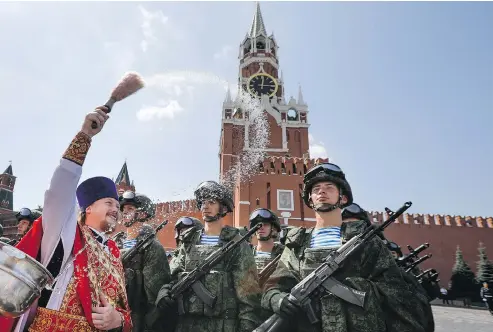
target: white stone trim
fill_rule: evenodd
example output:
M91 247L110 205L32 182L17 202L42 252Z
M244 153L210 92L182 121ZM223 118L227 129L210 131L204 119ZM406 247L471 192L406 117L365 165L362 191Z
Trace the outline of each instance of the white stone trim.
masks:
M245 58L244 61L241 65L240 63L240 73L243 68L255 62L259 63L266 62L270 63L274 68L278 69L279 65L279 64L270 57L249 56L246 60Z
M285 123L287 128L309 128L310 126L310 124L304 123L296 123L282 122Z
M277 191L277 210L282 211L294 211L294 195L293 190L289 190L279 189ZM280 205L280 194L282 193L287 193L291 196L290 197L291 208L282 208Z

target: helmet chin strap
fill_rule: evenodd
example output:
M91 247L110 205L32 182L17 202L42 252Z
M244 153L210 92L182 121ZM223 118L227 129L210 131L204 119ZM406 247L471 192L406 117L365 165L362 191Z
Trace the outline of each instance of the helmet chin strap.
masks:
M323 203L315 204L312 201L312 209L317 212L322 212L324 213L333 211L337 209L337 208L341 208L341 204L342 194L341 195L340 193L339 198L336 204Z

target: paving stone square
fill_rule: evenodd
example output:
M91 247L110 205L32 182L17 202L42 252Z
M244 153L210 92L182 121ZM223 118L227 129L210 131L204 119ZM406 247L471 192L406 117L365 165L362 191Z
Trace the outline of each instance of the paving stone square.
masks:
M489 332L493 331L493 316L486 310L469 309L465 308L457 307L432 306L435 322L435 332Z

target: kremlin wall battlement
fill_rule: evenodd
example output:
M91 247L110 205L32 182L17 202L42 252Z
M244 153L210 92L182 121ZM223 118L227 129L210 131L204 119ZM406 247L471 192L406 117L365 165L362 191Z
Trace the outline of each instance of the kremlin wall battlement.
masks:
M423 214L403 214L393 223L398 224L421 225L441 226L477 228L493 228L493 217L487 217L457 216L445 215ZM386 213L376 212L369 212L371 221L375 223L381 223L390 216Z
M441 215L429 214L413 214L403 213L393 224L412 225L443 226L454 227L481 228L488 228L493 229L493 217L482 217ZM195 216L201 214L197 207L195 199L189 199L189 200L166 202L157 204L156 215L160 217L173 219L181 216L188 215ZM378 212L372 211L369 212L371 221L374 223L381 223L390 216L385 212ZM232 225L232 221L226 223Z

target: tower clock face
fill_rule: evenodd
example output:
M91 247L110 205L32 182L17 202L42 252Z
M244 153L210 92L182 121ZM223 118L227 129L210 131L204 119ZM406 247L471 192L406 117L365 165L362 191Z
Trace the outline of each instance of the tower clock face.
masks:
M247 87L248 91L251 95L259 97L262 95L267 95L271 97L275 95L278 89L278 84L275 78L268 74L262 73L251 76L248 82Z

